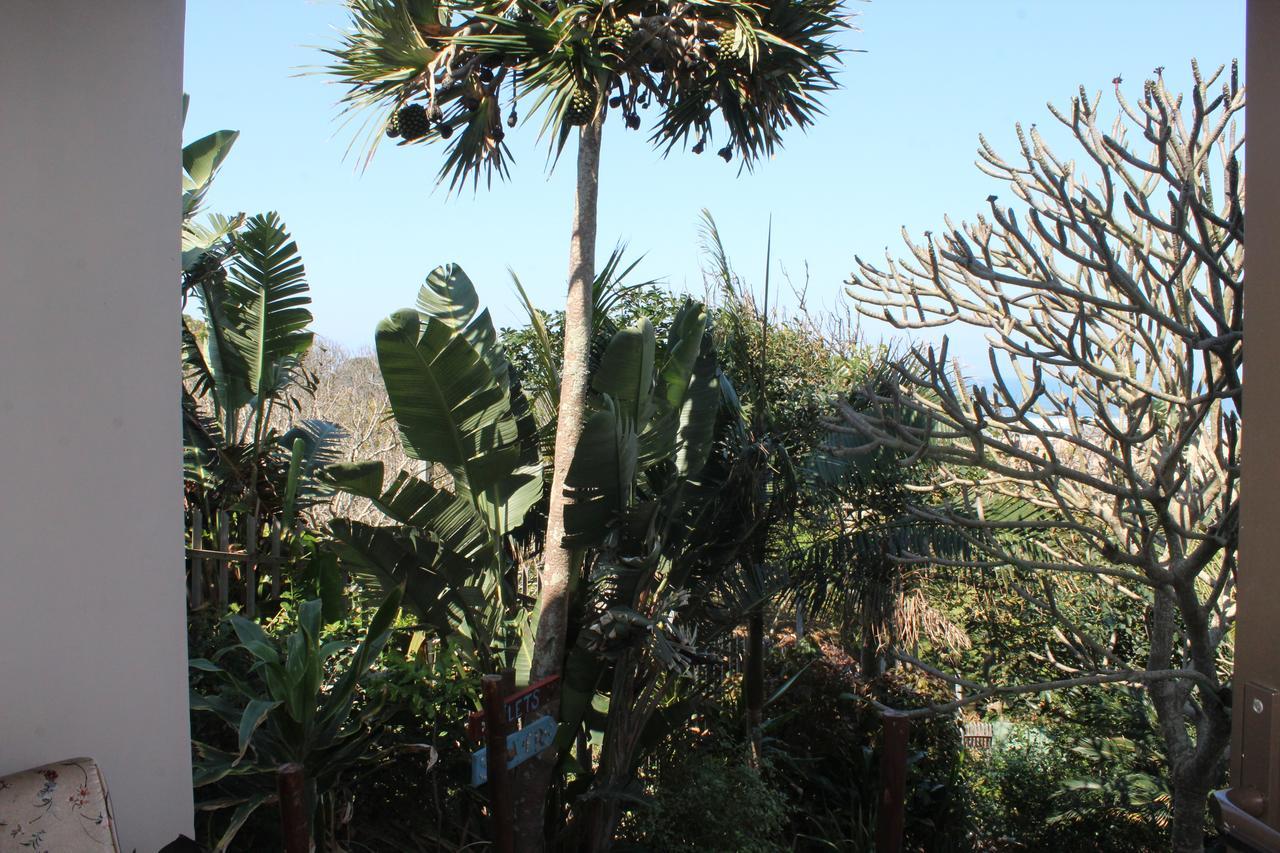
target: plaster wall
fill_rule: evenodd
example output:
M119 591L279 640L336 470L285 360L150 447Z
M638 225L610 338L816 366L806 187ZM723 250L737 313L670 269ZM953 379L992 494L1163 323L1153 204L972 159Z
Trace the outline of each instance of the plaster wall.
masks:
M178 349L181 104L183 7L181 0L0 0L0 403L0 774L83 754L99 760L109 785L124 850L154 851L192 827L182 543Z

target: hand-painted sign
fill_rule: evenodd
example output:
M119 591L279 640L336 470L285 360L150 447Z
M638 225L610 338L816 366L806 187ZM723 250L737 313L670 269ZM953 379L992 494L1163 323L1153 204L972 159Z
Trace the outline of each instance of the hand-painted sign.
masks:
M516 723L526 715L537 710L548 702L552 697L560 679L560 675L554 675L533 684L508 696L505 701L504 712L505 722L508 728L514 728ZM468 733L474 740L481 740L485 737L486 729L483 711L476 711L469 715L467 726Z
M507 738L507 769L515 767L549 747L554 741L558 725L552 716L542 716L525 728L510 734ZM472 758L472 770L471 785L477 786L485 783L488 779L487 764L487 746L474 752Z

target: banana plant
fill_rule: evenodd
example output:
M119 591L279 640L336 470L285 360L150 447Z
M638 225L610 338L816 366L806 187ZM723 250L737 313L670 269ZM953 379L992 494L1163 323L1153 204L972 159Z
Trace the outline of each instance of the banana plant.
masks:
M211 272L215 264L201 261L217 259L216 247L243 224L243 214L232 217L210 214L203 223L196 220L216 173L229 154L239 135L238 131L218 130L184 146L182 153L183 168L182 181L182 227L181 260L184 277L183 294L187 293L191 285L205 273ZM185 120L190 97L183 95L183 116ZM204 259L211 252L215 253L212 259Z
M442 468L452 480L450 489L402 471L387 484L381 462L360 462L333 466L326 471L334 486L372 501L394 524L370 525L339 519L331 526L340 558L356 573L369 576L385 586L405 584L407 606L421 619L446 633L460 633L472 639L472 648L483 662L490 665L494 638L522 616L512 581L516 566L511 541L544 494L544 472L528 404L503 353L487 310L480 310L474 286L461 268L451 264L434 269L420 290L416 307L395 312L377 326L376 351L391 410L408 456Z
M586 850L607 849L620 817L622 804L645 745L654 743L679 692L679 677L707 658L699 649L699 635L732 629L771 592L768 582L752 573L761 492L769 485L732 382L719 368L705 307L690 301L675 316L664 344L658 347L652 325L646 320L613 335L593 375L590 413L567 477L566 541L584 552L586 569L577 642L566 660L559 744L563 751L584 724L603 727L603 747L597 771L578 766L577 790L586 794L581 843ZM590 721L591 707L608 707L603 723Z
M312 344L310 301L304 267L296 245L277 214L197 217L213 181L240 134L221 129L188 144L183 148L182 291L184 309L191 299L199 305L199 318L183 314L182 326L184 458L188 481L205 501L212 494L220 505L260 512L264 497L290 520L296 510L323 498L325 486L313 475L329 461L346 435L337 425L319 420L300 424L282 438L272 433L271 414L296 390L309 391L314 381L302 364Z
M322 495L324 487L312 475L329 460L346 434L335 424L319 421L302 424L284 437L272 433L272 414L295 391L308 391L315 383L302 362L312 346L310 299L303 264L294 241L275 212L253 217L225 239L227 261L218 261L216 274L203 275L191 288L201 308L201 320L183 315L183 360L188 380L184 396L184 422L191 480L202 478L247 496L248 511L259 511L265 491L273 504L283 504L289 469L302 476L301 505ZM301 447L294 448L295 439L302 439Z

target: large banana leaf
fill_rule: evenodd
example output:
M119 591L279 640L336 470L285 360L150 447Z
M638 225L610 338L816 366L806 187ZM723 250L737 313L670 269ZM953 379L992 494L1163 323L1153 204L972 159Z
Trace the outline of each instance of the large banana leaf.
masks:
M387 488L383 489L383 466L381 462L339 463L326 469L326 476L339 488L369 500L389 518L407 527L428 531L445 552L440 558L461 569L478 574L492 552L492 534L472 503L463 496L440 489L406 472L400 472Z
M417 307L421 315L441 321L454 330L469 342L489 366L495 379L504 390L510 385L510 367L501 347L487 309L480 311L478 296L471 281L460 267L452 263L436 268L430 273L418 294Z
M232 437L236 432L236 413L250 402L254 394L246 378L248 371L246 361L232 340L232 295L224 279L217 278L203 281L196 289L203 308L204 334L197 337L188 323L184 322L184 354L190 375L196 380L196 393L208 393L213 399L216 412L227 434Z
M650 417L653 395L655 352L655 335L653 326L648 319L642 319L638 325L619 331L612 337L592 378L592 388L597 392L611 397L615 403L614 411L623 419L636 428Z
M596 410L587 420L565 480L571 500L565 511L566 542L576 545L600 544L613 521L631 504L638 474L658 462L671 461L680 476L694 476L709 455L720 401L719 372L711 345L705 340L706 314L702 306L690 302L678 315L657 372L653 327L647 320L613 335L592 378Z
M183 167L183 219L188 221L196 214L218 168L228 155L239 135L238 131L222 130L210 134L185 146L182 151Z
M405 308L379 323L375 338L380 367L392 409L408 454L413 458L441 464L476 496L493 486L515 468L519 457L517 426L507 395L495 378L488 363L467 339L446 323L429 317L424 321L417 311Z
M384 592L395 587L404 587L404 604L420 622L431 626L442 636L468 638L477 656L488 661L493 639L504 617L494 594L492 580L482 575L477 576L472 569L443 559L445 551L424 532L414 528L391 526L373 526L338 518L330 523L335 552L349 572L372 581Z
M713 351L707 346L695 362L690 381L679 407L675 461L678 474L689 479L697 477L705 465L712 450L718 413L723 406L738 414L736 397L732 385L720 369Z
M624 440L620 419L609 406L593 413L584 425L566 476L566 490L570 499L564 510L565 544L576 546L597 544L607 536L609 524L622 509L631 490L636 468L636 453L634 441L629 445Z

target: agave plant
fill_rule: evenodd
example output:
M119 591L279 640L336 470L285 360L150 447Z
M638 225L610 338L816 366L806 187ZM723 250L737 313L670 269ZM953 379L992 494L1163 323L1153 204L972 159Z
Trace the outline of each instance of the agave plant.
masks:
M253 621L234 615L229 617L240 643L219 652L219 660L191 659L190 667L219 684L217 691L191 693L191 710L214 714L229 727L235 749L223 749L207 743L195 743L194 783L198 809L209 811L235 809L214 850L228 850L240 829L257 809L276 800L278 769L289 762L301 765L306 778L305 797L314 824L324 812L332 814L345 788L361 770L374 767L392 752L408 748L430 751L430 747L400 744L387 746L377 743L381 706L376 696L356 707L357 690L388 640L400 605L401 590L394 588L375 613L364 636L342 669L329 676L326 671L335 657L351 645L343 640L323 641L321 600L310 600L298 606L296 630L281 645ZM220 662L222 656L243 652L253 661L245 678Z

